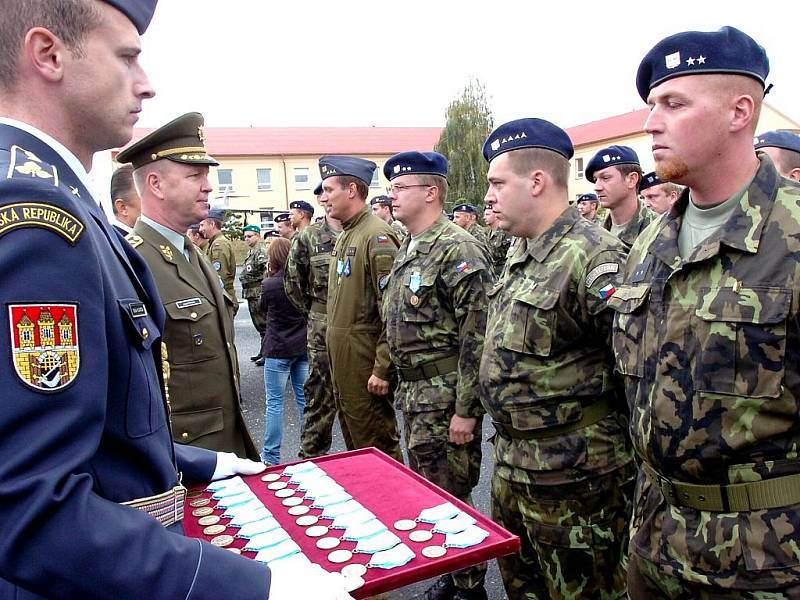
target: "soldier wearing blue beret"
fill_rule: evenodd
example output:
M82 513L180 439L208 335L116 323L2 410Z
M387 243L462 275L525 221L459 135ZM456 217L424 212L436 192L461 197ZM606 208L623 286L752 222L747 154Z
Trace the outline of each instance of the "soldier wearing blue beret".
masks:
M654 213L658 215L668 212L680 195L683 189L680 185L670 182L665 182L660 179L656 172L651 172L644 175L639 186L639 193L646 207Z
M290 222L295 231L295 234L301 232L310 225L314 214L314 208L310 203L301 200L299 201L294 201L289 204L290 212Z
M391 226L397 233L401 240L407 235L407 229L401 222L394 217L391 198L385 195L379 195L371 199L369 203L373 214Z
M598 201L597 195L593 193L586 193L579 196L576 201L576 207L581 216L591 221L597 221Z
M800 180L800 135L790 131L778 130L763 133L755 138L755 148L768 155L781 175L789 179Z
M394 376L389 358L385 335L385 326L380 309L384 289L400 241L392 228L372 214L366 203L370 183L377 165L371 161L351 156L324 156L319 159L320 174L323 181L323 201L327 203L328 215L342 223L343 231L337 238L330 266L328 285L326 345L329 353L335 401L346 447L352 449L374 446L403 462L389 382Z
M478 218L479 210L476 206L469 203L458 203L453 208L453 222L472 235L480 243L488 257L491 254L489 249L488 236L485 229L478 223Z
M672 35L657 43L643 58L636 77L638 91L651 108L644 127L651 136L655 170L661 180L688 186L669 211L641 234L629 253L624 282L608 302L617 313L612 334L617 370L624 378L630 415L630 434L639 458L640 476L636 490L628 572L629 594L633 600L660 598L800 598L800 572L796 541L800 536L800 464L796 458L800 440L800 367L795 357L800 353L797 298L800 293L800 217L797 210L800 185L780 176L768 155L754 152L753 143L770 66L765 50L747 34L730 26L711 32L688 31Z
M279 236L291 240L295 234L295 230L292 224L290 213L282 213L274 216L275 230Z
M598 151L590 160L585 169L585 176L588 181L592 182L600 204L608 211L602 225L625 244L629 248L644 228L654 219L655 215L638 199L638 187L643 175L638 156L632 148L622 145L612 145Z
M155 0L4 1L0 3L0 39L4 39L0 63L0 276L5 324L0 329L0 355L3 407L0 418L0 523L5 538L0 553L0 598L34 600L43 598L140 600L144 598L207 600L219 598L222 583L226 599L346 598L339 582L307 567L302 573L279 567L273 569L183 534L186 484L263 471L263 465L225 454L173 443L163 384L162 341L165 313L152 275L143 258L112 228L91 192L88 174L94 153L128 143L142 102L155 94L137 59L141 39L155 9Z
M489 300L486 334L479 373L483 404L495 427L491 517L522 539L521 551L497 560L508 597L515 600L534 598L621 598L625 592L625 558L631 495L636 469L625 427L623 404L615 386L609 340L613 313L607 305L620 281L625 258L625 245L597 224L582 218L569 202L568 183L573 146L566 132L547 120L518 119L499 126L486 140L482 152L489 163L486 201L498 218L500 226L515 238L500 279Z

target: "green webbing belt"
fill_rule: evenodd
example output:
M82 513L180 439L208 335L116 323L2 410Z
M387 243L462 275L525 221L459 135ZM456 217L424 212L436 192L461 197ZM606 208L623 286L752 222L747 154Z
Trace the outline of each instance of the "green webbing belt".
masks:
M508 439L536 440L554 437L577 431L595 423L612 414L614 410L608 398L604 396L592 404L582 407L582 416L580 420L563 425L532 430L519 430L505 424L494 421L491 421L499 435Z
M437 376L447 374L457 370L458 366L458 356L449 356L422 364L416 367L404 368L397 368L399 379L405 382L412 382L431 379Z

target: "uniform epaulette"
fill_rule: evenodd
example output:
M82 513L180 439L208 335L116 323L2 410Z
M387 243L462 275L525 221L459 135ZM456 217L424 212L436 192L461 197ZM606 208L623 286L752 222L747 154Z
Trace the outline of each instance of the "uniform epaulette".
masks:
M58 172L55 166L49 164L41 160L34 153L15 145L10 148L10 160L6 176L7 179L18 178L32 178L50 182L56 187L59 183Z
M133 248L137 248L143 243L143 239L139 236L133 233L129 233L125 238Z

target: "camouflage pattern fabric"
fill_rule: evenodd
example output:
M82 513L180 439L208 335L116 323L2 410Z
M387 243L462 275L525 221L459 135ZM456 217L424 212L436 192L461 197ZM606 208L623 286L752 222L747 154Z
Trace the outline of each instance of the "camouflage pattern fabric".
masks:
M506 262L506 258L511 244L512 238L506 231L498 228L489 232L488 241L493 267L494 277L498 279L501 275Z
M249 252L243 263L243 268L239 277L242 287L242 297L247 300L249 313L254 326L262 337L266 330L266 317L259 307L259 302L261 291L261 283L266 272L268 257L263 243L259 241Z
M524 506L535 505L536 520L572 527L606 527L608 523L628 522L629 504L605 492L599 494L594 507L589 498L607 478L622 485L633 480L633 457L625 430L624 406L612 381L613 358L610 353L611 313L606 300L620 281L625 258L623 245L600 227L582 218L571 206L537 239L516 238L502 278L490 293L488 324L480 371L483 403L492 420L536 439L513 438L495 435L494 513L503 519L528 510ZM524 544L519 556L499 563L508 594L518 598L533 598L541 588L540 576L532 572L529 579L514 566L539 564L548 558L538 555L539 543L553 545L540 537L549 535L549 529L524 527L531 543ZM599 551L607 546L617 554L605 557L604 569L623 561L622 544L628 531L611 527L614 541L598 536L581 536L581 542ZM547 436L548 428L565 428L582 420L584 408L603 401L615 408L610 415L575 431ZM569 589L601 589L611 597L620 592L618 577L565 585ZM571 489L561 504L549 500ZM568 581L572 571L560 575ZM597 597L575 593L572 597ZM524 577L527 583L514 583ZM601 506L604 497L610 503ZM507 527L515 524L502 520Z
M798 307L800 274L800 186L780 177L766 155L760 155L761 165L729 221L683 259L678 254L677 237L690 196L687 189L670 212L642 234L632 248L623 284L609 303L616 312L613 340L618 370L625 376L633 444L643 461L666 478L691 483L726 484L764 480L800 472L800 399ZM634 504L632 550L667 574L688 582L742 590L775 590L800 583L800 505L740 512L711 512L667 504L660 490L641 477Z
M487 230L476 222L471 225L471 227L466 231L475 238L479 242L481 247L483 250L487 260L491 260L491 250Z
M309 375L304 385L306 404L304 412L304 424L301 437L299 458L312 458L328 454L332 443L332 430L336 412L328 353L325 341L327 318L324 308L327 303L327 291L329 267L336 238L339 234L324 219L320 222L312 224L293 239L284 278L284 287L288 297L302 313L308 315L307 333L308 347Z
M334 388L334 396L347 449L375 446L399 461L403 462L394 410L391 396L377 396L368 392L367 383L371 375L389 381L392 375L385 329L380 313L383 289L379 284L389 274L399 243L395 231L366 207L342 225L344 230L337 239L330 266L328 288L326 345L328 349Z
M399 220L393 219L389 225L394 229L398 236L400 240L404 239L408 234L408 230Z
M649 224L658 219L659 215L648 209L641 200L637 200L639 208L618 237L623 243L629 250L640 234ZM612 223L610 212L608 212L602 222L603 228L610 232Z

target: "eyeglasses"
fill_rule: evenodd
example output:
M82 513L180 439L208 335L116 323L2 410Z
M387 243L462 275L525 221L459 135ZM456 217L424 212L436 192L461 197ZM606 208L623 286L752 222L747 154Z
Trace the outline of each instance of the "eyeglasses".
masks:
M414 184L406 185L394 184L389 187L388 190L391 193L397 194L407 189L415 187L434 187L426 184Z

